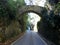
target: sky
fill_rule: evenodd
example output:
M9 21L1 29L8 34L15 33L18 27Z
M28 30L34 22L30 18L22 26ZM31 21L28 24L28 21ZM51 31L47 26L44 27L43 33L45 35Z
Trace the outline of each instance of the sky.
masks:
M46 0L25 0L26 5L36 5L44 7L44 6L46 2Z

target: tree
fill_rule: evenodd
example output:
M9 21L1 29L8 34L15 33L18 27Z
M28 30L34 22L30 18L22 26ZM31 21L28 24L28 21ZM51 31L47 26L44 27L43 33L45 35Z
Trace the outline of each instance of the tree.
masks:
M0 29L0 42L4 42L6 39L8 39L8 36L10 38L18 34L20 30L17 29L19 27L17 25L18 25L18 22L16 20L17 11L18 11L17 9L18 9L19 6L21 7L22 5L26 4L23 2L23 0L17 0L17 2L14 1L12 0L0 0L0 27L1 29ZM14 28L14 23L16 28ZM11 31L10 28L11 28ZM12 36L12 35L14 35ZM11 28L12 27L12 28ZM8 30L7 30L8 29Z

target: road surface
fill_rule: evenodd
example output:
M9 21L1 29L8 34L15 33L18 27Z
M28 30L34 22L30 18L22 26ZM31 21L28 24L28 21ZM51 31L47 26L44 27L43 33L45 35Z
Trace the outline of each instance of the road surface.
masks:
M23 36L11 44L12 45L48 45L38 34L38 33L31 31L25 31L27 32L23 35L25 36Z

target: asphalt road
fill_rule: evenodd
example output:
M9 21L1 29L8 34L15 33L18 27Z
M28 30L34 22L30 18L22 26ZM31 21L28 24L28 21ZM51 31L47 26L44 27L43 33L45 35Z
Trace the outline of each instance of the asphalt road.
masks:
M23 36L11 44L12 45L48 45L38 34L38 33L31 31L25 31L27 32L23 35L25 36Z

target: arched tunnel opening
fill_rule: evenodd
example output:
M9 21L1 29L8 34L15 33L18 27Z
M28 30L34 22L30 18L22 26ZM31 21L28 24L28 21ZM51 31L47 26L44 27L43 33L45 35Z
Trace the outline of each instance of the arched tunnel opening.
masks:
M19 8L18 14L17 17L20 23L21 23L21 25L23 25L22 21L21 20L24 20L22 18L24 15L26 15L26 13L31 13L32 12L35 13L35 15L38 14L39 17L43 19L45 18L46 19L46 15L48 17L46 8L40 7L40 6L34 6L33 4L32 6L23 6L23 7L21 7L21 9ZM39 29L38 32L39 32L40 29L39 29L40 27L39 26L40 24L39 23L41 22L39 21L38 25L36 22L34 29L35 29L35 27L37 27ZM30 24L30 25L33 25L33 24ZM38 26L36 26L36 24L37 24ZM33 26L30 26L30 27L33 27ZM34 14L33 17L34 17ZM37 20L39 20L37 19ZM38 18L38 17L37 17ZM35 22L34 22L35 23ZM23 27L23 26L22 26ZM22 30L23 30L23 29Z
M29 12L28 15L28 21L29 27L28 28L29 30L33 30L34 32L38 32L38 27L37 23L41 20L41 18L38 14L31 12Z
M41 18L43 18L40 15L34 12L25 12L25 13L22 13L21 17L19 19L19 23L22 24L21 26L26 28L21 30L30 30L35 32L38 32L38 28L40 27L37 24L38 24L38 22L40 22ZM22 20L22 23L21 22L20 20ZM25 24L23 25L23 24ZM24 25L26 25L24 26Z

